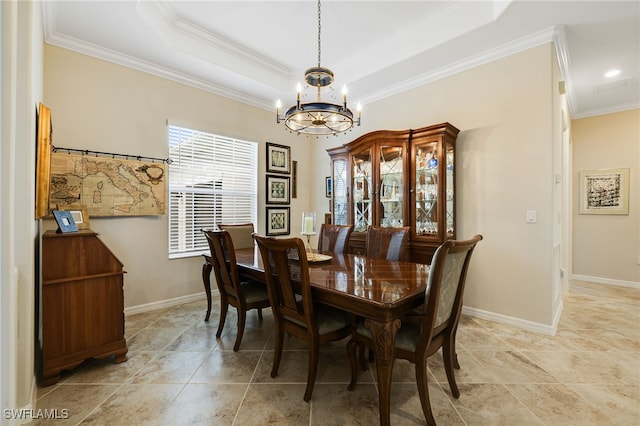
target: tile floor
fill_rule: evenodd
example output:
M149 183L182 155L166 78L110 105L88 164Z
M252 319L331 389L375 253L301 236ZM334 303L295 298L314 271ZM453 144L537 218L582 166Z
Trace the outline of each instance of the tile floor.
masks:
M371 372L361 374L357 388L352 393L346 390L349 374L343 342L322 347L317 381L311 402L306 404L302 398L306 382L307 356L304 344L288 339L278 378L269 377L273 354L272 333L273 319L268 309L261 324L255 312L250 313L240 352L232 352L235 335L235 314L231 311L221 340L215 339L218 311L213 311L210 323L203 322L206 301L184 305L126 317L126 332L129 350L129 361L118 365L103 361L91 361L64 376L57 385L39 389L37 409L68 409L69 417L65 420L38 420L31 424L166 425L372 425L378 423L376 382ZM567 295L557 335L552 337L466 316L461 321L458 340L459 359L462 369L455 372L462 396L457 400L451 397L439 352L429 359L431 402L436 420L441 425L639 425L640 411L640 290L574 281ZM391 405L391 425L425 424L410 363L399 361L395 363Z

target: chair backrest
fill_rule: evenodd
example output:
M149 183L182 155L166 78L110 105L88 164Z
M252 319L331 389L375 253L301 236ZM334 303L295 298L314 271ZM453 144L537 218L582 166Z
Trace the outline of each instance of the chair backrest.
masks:
M270 302L276 321L282 321L301 329L312 331L318 328L314 313L309 274L309 268L304 244L302 240L298 238L279 239L254 235L262 257Z
M246 224L219 224L217 225L220 230L224 230L228 231L230 235L236 249L250 248L254 248L254 241L252 235L254 232L254 226L251 222Z
M236 260L234 245L230 233L224 230L216 231L205 229L201 230L205 235L209 245L211 253L211 260L213 267L217 285L220 292L232 295L237 298L243 297L240 287L240 280Z
M318 241L318 250L323 252L344 253L348 251L348 245L350 236L353 230L353 225L342 225L322 224L320 230Z
M405 227L397 228L389 227L371 226L367 229L366 242L366 256L372 258L380 258L390 260L405 260L406 247L408 242L410 227Z
M477 244L484 237L477 235L467 240L449 240L442 244L436 251L433 257L425 295L423 333L423 338L434 336L444 330L456 327L459 321L466 278L467 273L472 254ZM429 330L432 333L424 333Z

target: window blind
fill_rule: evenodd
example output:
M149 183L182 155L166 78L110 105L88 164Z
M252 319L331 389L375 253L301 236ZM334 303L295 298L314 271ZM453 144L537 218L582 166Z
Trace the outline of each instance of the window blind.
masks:
M190 129L169 125L168 130L169 156L172 161L169 166L169 258L198 255L209 250L206 239L201 231L202 228L215 228L218 223L252 223L257 227L257 160L258 143L240 140Z

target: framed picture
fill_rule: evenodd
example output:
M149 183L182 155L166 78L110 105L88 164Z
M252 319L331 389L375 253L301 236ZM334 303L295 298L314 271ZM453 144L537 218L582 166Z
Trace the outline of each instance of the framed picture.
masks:
M327 198L331 198L332 194L332 178L330 177L325 177L325 194Z
M290 178L278 176L266 175L266 204L290 204Z
M90 226L89 221L89 217L86 212L84 208L80 209L82 210L71 210L69 211L75 222L79 230L84 229L89 229Z
M49 214L50 175L51 163L52 130L51 117L51 110L40 102L38 110L37 120L36 170L36 189L35 212L35 219L41 219Z
M53 210L52 212L56 221L58 225L58 231L64 233L73 232L77 232L78 228L72 216L70 211Z
M266 235L269 236L290 235L290 207L266 207Z
M267 156L267 164L266 171L269 173L273 173L290 174L291 168L290 147L288 146L280 145L267 142L266 144Z
M291 196L293 198L297 198L297 161L293 160L292 163L292 177Z
M586 170L579 172L580 186L580 214L597 214L620 215L629 215L629 209L628 201L629 195L629 169L622 168L618 169Z
M327 224L331 224L331 213L325 213L324 218L324 223Z

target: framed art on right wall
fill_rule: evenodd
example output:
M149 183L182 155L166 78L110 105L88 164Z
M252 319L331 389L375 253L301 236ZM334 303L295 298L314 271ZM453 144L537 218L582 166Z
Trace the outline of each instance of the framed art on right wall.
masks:
M629 168L620 168L618 169L584 170L579 172L580 188L580 214L623 215L629 215L629 209L628 199L629 195Z

